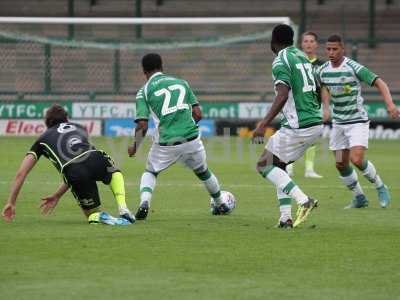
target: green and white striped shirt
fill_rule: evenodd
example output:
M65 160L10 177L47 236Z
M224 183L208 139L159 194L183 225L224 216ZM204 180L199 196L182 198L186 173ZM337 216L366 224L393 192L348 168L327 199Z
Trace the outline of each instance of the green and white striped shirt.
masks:
M373 85L378 76L359 63L346 57L345 56L342 64L338 67L334 68L330 61L323 64L317 71L317 77L321 84L323 86L327 87L331 96L331 102L333 105L333 121L339 124L362 122L368 121L368 115L363 105L364 100L361 94L361 82L364 82L371 86Z

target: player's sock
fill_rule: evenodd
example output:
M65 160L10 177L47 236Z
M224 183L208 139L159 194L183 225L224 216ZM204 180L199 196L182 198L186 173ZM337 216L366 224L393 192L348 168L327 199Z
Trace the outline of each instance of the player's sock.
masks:
M118 205L119 210L126 210L127 208L125 196L125 192L124 179L123 174L120 172L116 172L112 174L110 185L111 190Z
M141 199L140 205L144 202L148 201L147 202L150 207L152 195L156 184L156 176L153 174L149 172L144 172L141 178L140 187L140 201Z
M216 205L218 206L221 202L221 197L220 199L221 194L220 187L218 180L214 174L207 169L205 172L200 173L196 173L196 176L202 181L210 195L214 200Z
M277 196L279 203L280 217L279 221L284 222L285 222L289 219L292 219L291 211L292 205L291 206L292 200L292 199L280 189L277 189Z
M351 190L354 196L355 197L359 195L364 195L364 193L358 181L358 176L357 174L351 166L348 166L345 170L339 171L341 176L340 177L340 178L345 185Z
M306 152L305 153L305 170L307 173L307 171L311 172L314 171L314 162L316 151L316 146L311 146L313 147L308 148Z
M304 194L300 188L293 182L286 172L279 168L271 165L265 168L261 173L262 176L272 182L277 188L282 190L286 194L293 198L297 203L301 205L308 202L308 198L306 194Z
M290 164L289 163L286 167L286 173L291 177L295 176L294 175L294 163Z
M377 172L373 164L369 160L365 160L363 166L360 170L361 170L365 178L372 183L373 183L376 188L379 188L383 186L383 182Z

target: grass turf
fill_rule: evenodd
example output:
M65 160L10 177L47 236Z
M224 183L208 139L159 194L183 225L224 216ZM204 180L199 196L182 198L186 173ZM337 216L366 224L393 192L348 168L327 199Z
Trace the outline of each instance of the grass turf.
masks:
M0 221L0 299L84 299L126 298L163 299L272 299L295 297L299 299L399 299L400 264L399 260L400 230L398 224L400 191L398 169L400 159L398 155L399 142L372 142L368 155L387 185L391 188L393 203L388 209L380 209L375 190L360 174L360 180L370 201L370 208L357 210L342 210L351 198L351 194L339 181L332 156L326 149L326 144L321 145L317 154L316 170L323 175L323 179L303 179L302 174L304 169L301 161L295 165L295 180L305 192L320 200L320 205L303 228L294 230L281 230L273 228L278 218L277 203L273 186L254 172L254 164L263 146L248 146L248 140L215 138L206 142L210 169L218 176L223 188L230 191L236 196L238 206L231 216L211 216L208 209L209 197L196 177L188 170L177 164L159 176L149 219L128 227L88 226L71 194L67 194L51 216L44 217L39 214L40 197L51 194L60 182L60 177L48 161L42 158L29 177L19 197L16 220L9 224ZM120 162L126 180L128 205L135 212L139 200L138 185L145 162L145 148L132 160L125 156L128 139L113 139L97 138L92 141ZM13 178L23 156L34 139L28 138L2 138L0 152L1 159L0 197L5 201ZM99 184L104 209L115 214L116 206L108 187Z

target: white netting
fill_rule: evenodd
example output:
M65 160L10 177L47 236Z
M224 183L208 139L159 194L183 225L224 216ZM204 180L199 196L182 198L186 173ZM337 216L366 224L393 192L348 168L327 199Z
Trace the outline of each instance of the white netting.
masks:
M278 21L270 24L249 22L228 24L145 24L28 24L0 23L0 75L5 79L0 82L0 94L87 95L98 97L102 95L118 95L131 97L142 84L144 79L140 67L140 59L147 52L157 52L162 55L166 72L186 78L199 93L219 95L237 93L262 94L266 89L270 81L269 71L272 56L268 48L272 29L278 23Z

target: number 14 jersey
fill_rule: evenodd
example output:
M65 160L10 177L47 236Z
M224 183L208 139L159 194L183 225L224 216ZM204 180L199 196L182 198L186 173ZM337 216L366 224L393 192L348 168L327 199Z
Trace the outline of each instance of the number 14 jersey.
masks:
M171 144L193 138L199 134L198 126L192 117L192 105L198 105L198 102L188 83L184 80L167 75L160 72L157 72L150 77L146 83L138 92L136 96L136 116L135 121L144 120L148 120L150 115L153 118L156 128L153 138L155 143Z
M287 101L282 110L282 115L281 126L294 129L301 128L306 128L312 126L321 124L322 120L320 109L320 103L318 99L316 82L312 65L304 53L295 47L291 46L281 50L273 62L272 67L272 71L274 86L278 84L286 84L289 88L289 96Z

